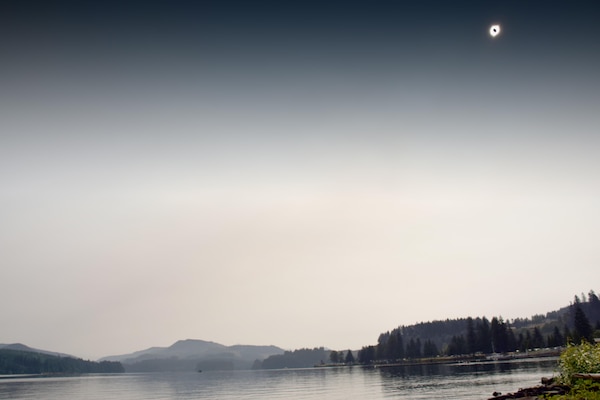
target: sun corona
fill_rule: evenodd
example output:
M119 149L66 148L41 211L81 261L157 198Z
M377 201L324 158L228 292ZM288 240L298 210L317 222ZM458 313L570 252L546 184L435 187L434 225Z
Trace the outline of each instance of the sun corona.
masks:
M495 37L499 35L501 30L500 27L500 25L496 24L495 24L490 27L489 32L492 37Z

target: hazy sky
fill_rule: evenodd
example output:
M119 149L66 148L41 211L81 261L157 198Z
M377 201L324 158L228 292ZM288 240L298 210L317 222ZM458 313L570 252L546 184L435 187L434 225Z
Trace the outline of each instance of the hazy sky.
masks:
M380 332L422 321L469 316L525 317L563 307L578 293L594 289L600 275L600 35L596 1L439 1L291 2L127 2L2 2L0 23L0 343L21 342L31 346L93 358L170 344L179 339L196 338L227 344L274 344L287 349L321 346L353 350L375 342ZM491 24L500 23L503 32L493 40L487 32Z

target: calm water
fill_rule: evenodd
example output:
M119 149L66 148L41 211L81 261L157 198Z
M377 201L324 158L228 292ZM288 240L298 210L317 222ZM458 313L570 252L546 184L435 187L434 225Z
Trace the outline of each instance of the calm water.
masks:
M93 375L70 377L0 379L0 399L103 399L107 400L176 399L390 399L488 399L494 391L511 392L520 388L539 384L541 377L555 375L556 359L521 362L505 362L465 365L445 365L397 368L365 369L360 367L344 368L321 368L281 370L179 373Z

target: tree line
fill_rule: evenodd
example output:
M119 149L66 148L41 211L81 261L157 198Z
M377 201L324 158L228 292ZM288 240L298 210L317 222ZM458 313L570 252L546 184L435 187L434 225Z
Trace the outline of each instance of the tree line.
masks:
M322 347L310 349L304 348L292 351L285 351L284 354L272 355L263 360L256 360L252 368L255 369L269 369L292 368L302 368L311 367L318 364L322 364L328 357L328 352Z
M355 358L351 350L347 350L344 356L344 351L340 351L332 350L329 355L329 360L330 358L331 363L338 364L352 364L355 362Z
M69 374L92 373L120 373L125 372L120 362L112 362L108 361L96 362L69 357L62 357L34 352L6 349L0 349L0 374Z
M422 323L406 327L402 326L387 332L380 334L376 345L364 346L358 353L358 363L367 364L376 361L393 361L431 357L477 354L504 353L540 348L564 346L567 342L579 343L584 340L589 342L593 341L594 331L600 337L600 301L593 290L587 295L575 296L574 301L570 306L558 312L548 313L546 318L535 316L530 319L519 319L511 323L500 317L493 317L490 322L486 317L468 318ZM595 321L595 327L590 321Z

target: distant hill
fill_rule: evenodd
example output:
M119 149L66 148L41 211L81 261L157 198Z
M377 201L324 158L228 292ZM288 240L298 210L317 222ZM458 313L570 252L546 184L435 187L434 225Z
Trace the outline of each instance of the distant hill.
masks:
M328 363L330 351L326 350L322 347L319 348L309 349L300 349L292 351L286 351L282 354L272 355L261 362L258 361L253 365L253 369L272 369L295 368L307 368L312 367L318 364Z
M31 352L50 355L61 357L69 357L76 358L73 356L68 354L38 349L30 347L20 343L6 344L0 344L0 349L13 350L27 352Z
M105 361L103 362L94 362L72 357L63 357L51 354L32 351L32 349L24 345L16 346L11 346L22 349L7 348L11 345L0 348L0 374L71 374L94 373L119 373L124 372L123 366L118 362Z
M242 345L228 346L208 341L189 339L178 341L168 347L154 347L128 354L104 357L100 361L120 361L127 372L187 371L196 370L219 370L250 369L254 364L256 360L262 361L270 356L284 353L284 349L274 346L262 346Z

